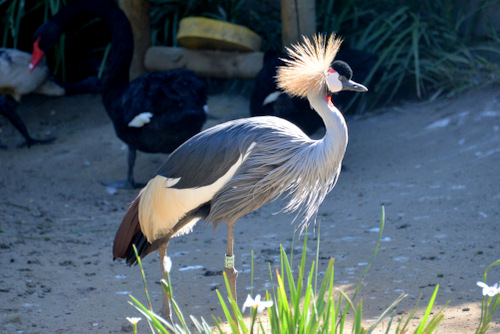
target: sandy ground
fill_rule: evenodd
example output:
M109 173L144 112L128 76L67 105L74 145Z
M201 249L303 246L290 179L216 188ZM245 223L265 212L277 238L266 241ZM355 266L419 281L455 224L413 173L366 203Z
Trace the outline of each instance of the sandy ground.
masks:
M350 139L339 182L320 208L321 230L320 271L325 269L330 257L335 258L336 286L351 295L369 261L377 240L382 205L385 205L387 219L380 250L361 288L364 310L364 321L368 325L402 293L409 295L394 311L406 316L421 295L419 318L436 285L440 286L436 309L449 301L439 333L473 333L480 318L481 289L475 283L482 278L485 267L500 257L500 93L497 86L479 91L471 91L458 98L406 104L357 119L348 119ZM34 136L57 135L57 140L49 145L18 149L22 139L4 119L0 120L0 141L10 147L0 153L0 333L119 333L125 330L125 317L139 315L128 303L128 293L146 302L138 267L129 267L119 261L112 262L111 249L114 235L128 204L137 194L137 190L114 190L102 186L100 182L124 179L126 167L126 149L116 137L98 95L82 95L62 98L26 97L18 110ZM217 274L223 267L226 232L223 226L214 231L210 226L199 224L191 234L172 240L168 250L173 262L172 277L176 298L186 315L224 317L214 289L225 291L222 276ZM249 291L251 249L255 255L255 294L271 288L268 266L279 268L279 244L290 248L293 236L292 215L274 214L281 206L279 200L245 217L236 226L236 268L240 270L238 289L241 304ZM248 115L248 101L240 96L219 95L209 98L210 111L217 118L208 124ZM155 310L161 306L160 269L158 257L152 254L143 261ZM139 154L135 171L136 181L147 181L164 159L162 155ZM488 281L490 285L500 279L500 268L489 271ZM500 331L500 319L497 315L492 324L491 333ZM315 255L315 242L309 242L308 253L311 262ZM140 333L150 332L144 320L139 323Z

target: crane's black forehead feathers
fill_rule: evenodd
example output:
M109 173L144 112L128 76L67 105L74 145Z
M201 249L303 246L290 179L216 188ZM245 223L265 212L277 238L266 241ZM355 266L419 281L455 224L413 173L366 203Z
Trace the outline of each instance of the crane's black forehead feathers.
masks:
M345 62L340 60L337 60L332 63L332 68L342 76L346 77L349 81L351 79L353 74L352 70L349 65Z

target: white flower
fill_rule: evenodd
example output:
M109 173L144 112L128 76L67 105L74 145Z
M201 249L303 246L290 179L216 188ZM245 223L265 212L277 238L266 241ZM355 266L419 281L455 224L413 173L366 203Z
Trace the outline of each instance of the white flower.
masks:
M247 307L250 307L257 308L257 312L260 313L266 308L268 308L272 306L273 305L273 301L272 300L266 301L261 301L261 297L259 293L257 296L256 294L255 300L249 295L248 295L246 300L244 304L243 303L242 311L244 312Z
M485 297L487 295L491 297L495 296L496 294L500 294L500 288L498 287L498 283L496 283L492 286L491 287L486 284L486 283L479 281L476 284L484 290L482 292Z
M165 255L163 259L163 270L166 272L170 272L172 265L171 258Z
M126 318L132 325L136 325L141 319L140 317L126 317Z

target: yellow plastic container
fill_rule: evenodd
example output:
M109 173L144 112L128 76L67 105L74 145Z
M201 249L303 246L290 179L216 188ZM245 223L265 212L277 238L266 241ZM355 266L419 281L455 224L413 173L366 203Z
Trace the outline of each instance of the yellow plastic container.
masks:
M261 44L261 37L251 30L243 26L204 17L188 17L181 20L177 36L178 43L185 48L201 50L201 49L231 51L254 52L260 50Z

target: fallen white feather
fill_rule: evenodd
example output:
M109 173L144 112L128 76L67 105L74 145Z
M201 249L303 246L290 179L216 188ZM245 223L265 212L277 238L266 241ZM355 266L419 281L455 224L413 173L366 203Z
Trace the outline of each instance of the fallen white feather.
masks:
M181 268L179 268L179 271L193 270L197 269L201 269L205 268L201 265L197 265L193 266L189 266Z

